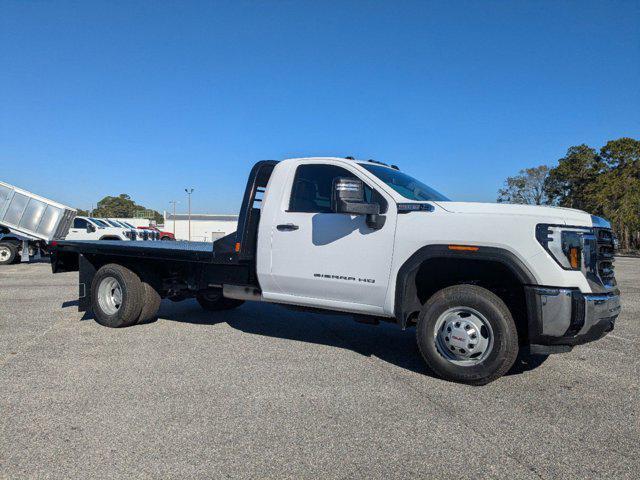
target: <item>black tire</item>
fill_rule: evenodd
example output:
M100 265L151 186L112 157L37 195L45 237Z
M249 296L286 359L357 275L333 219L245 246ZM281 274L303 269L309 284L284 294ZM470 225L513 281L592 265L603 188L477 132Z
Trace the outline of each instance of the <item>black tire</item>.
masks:
M142 283L143 293L143 304L137 323L140 324L148 323L157 320L157 315L161 302L161 297L157 290L143 279Z
M113 328L118 328L130 326L136 324L140 316L145 297L142 283L139 277L132 271L122 265L114 264L107 264L98 270L93 279L91 287L92 303L92 308L97 322L102 325ZM121 302L115 311L111 312L105 311L100 304L99 295L99 291L101 284L110 279L116 279L121 293Z
M143 304L137 323L140 324L149 323L157 320L157 315L161 302L161 297L160 293L161 287L161 282L158 280L159 276L154 274L153 270L142 270L139 274L142 284L143 300Z
M418 347L429 369L442 379L473 385L484 385L504 375L512 366L517 358L519 347L516 325L506 304L491 291L475 285L456 285L438 291L424 304L419 316L416 331ZM492 348L487 349L486 357L473 365L457 365L438 351L436 335L437 323L446 312L460 307L475 310L485 318L492 330Z
M16 262L18 248L15 244L8 242L0 242L0 265L8 265Z
M168 241L172 240L172 238L168 236L164 236L159 240L164 241Z
M219 289L211 289L207 290L197 291L196 298L201 307L205 310L210 311L217 311L233 309L238 307L244 303L244 301L240 300L226 298L222 295L222 291Z

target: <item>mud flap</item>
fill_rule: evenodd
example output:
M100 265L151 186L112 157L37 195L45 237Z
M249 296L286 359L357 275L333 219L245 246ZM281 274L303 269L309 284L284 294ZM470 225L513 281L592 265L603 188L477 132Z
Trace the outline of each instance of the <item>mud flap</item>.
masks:
M84 255L80 254L79 257L79 284L78 311L83 312L91 310L91 283L96 273L96 269L92 263L88 261Z

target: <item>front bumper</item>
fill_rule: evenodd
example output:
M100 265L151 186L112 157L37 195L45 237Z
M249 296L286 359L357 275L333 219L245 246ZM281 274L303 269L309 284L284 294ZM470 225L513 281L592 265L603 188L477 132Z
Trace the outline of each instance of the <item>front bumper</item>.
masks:
M574 289L539 287L530 286L526 288L530 350L534 353L552 353L570 350L573 346L586 343L601 338L613 329L621 308L619 292L616 288L610 292L601 294L584 294Z

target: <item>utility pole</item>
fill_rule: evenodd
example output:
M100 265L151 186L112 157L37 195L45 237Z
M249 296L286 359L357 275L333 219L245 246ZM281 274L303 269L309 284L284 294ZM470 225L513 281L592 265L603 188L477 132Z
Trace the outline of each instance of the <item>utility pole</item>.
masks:
M170 201L169 203L173 205L173 231L174 237L175 239L176 227L176 203L179 203L176 201Z
M191 241L191 195L195 189L191 188L189 189L185 188L185 191L188 195L188 240Z

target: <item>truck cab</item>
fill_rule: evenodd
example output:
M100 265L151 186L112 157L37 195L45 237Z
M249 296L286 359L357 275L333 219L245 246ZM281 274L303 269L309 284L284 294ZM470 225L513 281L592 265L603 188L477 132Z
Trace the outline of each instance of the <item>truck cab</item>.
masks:
M67 240L116 240L127 241L135 239L135 235L132 236L131 230L124 227L112 225L103 220L91 217L77 216L73 221L65 238Z
M568 351L574 346L600 338L613 328L621 307L613 269L613 237L609 223L582 211L551 207L455 202L394 166L348 158L320 157L258 162L251 171L242 204L237 231L211 244L202 244L138 246L60 243L54 261L54 270L80 269L81 291L88 292L80 307L93 310L99 323L110 326L129 326L156 313L159 298L183 299L195 296L203 307L212 311L236 307L248 299L306 308L344 312L371 323L390 320L403 328L415 327L418 345L428 367L443 378L470 384L484 384L501 376L512 366L519 351L547 354ZM128 288L132 299L145 298L134 308L122 308ZM120 290L100 286L115 279ZM104 309L119 299L118 309ZM109 299L110 292L118 290L116 297ZM146 294L139 294L139 281Z

